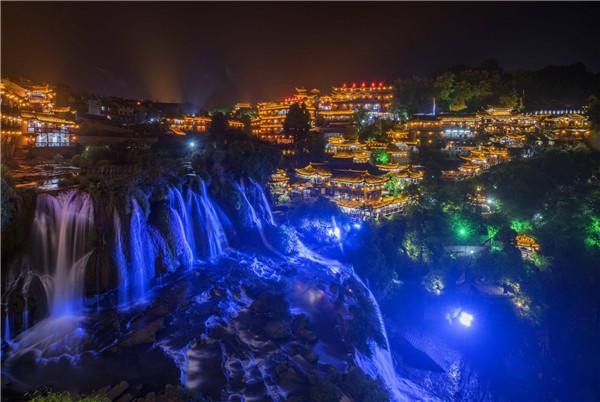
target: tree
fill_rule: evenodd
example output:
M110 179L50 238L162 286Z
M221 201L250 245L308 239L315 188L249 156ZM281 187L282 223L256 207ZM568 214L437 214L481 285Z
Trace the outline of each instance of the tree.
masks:
M292 135L297 138L303 134L307 134L311 127L310 122L310 115L304 103L301 104L295 103L290 106L284 122L283 129L285 133Z
M389 162L389 155L386 150L382 149L376 149L371 152L371 162L373 165L390 163Z
M211 134L221 133L223 132L227 129L228 125L228 119L226 115L221 112L217 112L212 115L212 121L210 126L210 130Z

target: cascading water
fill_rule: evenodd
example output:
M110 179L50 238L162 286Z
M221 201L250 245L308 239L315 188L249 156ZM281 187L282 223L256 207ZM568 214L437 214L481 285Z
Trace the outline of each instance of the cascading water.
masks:
M431 401L435 399L424 393L412 383L408 381L398 377L394 367L390 346L384 321L378 304L372 292L354 271L352 274L353 278L363 286L374 309L381 334L384 340L384 348L373 341L369 342L371 357L367 357L358 351L355 351L355 362L363 371L374 379L380 377L390 392L394 401L412 401L414 400Z
M124 307L134 302L144 301L156 274L157 259L161 256L169 270L172 260L180 261L174 265L180 264L189 267L205 258L212 262L223 254L228 245L228 240L215 205L210 198L204 181L195 177L182 192L177 186L170 186L167 191L168 226L163 228L161 233L147 221L147 217L135 198L131 198L131 214L127 241L123 235L123 230L119 214L115 210L113 220L115 239L113 258L120 274L119 293L119 304Z
M144 212L135 199L132 199L132 216L131 216L129 245L130 255L130 274L129 278L130 292L131 299L137 301L144 300L152 278L154 277L155 269L156 253L149 230Z
M146 215L135 198L131 197L130 201L131 207L131 215L128 230L128 236L125 236L117 209L113 211L114 244L113 259L119 274L118 294L119 300L119 305L123 308L132 303L144 302L152 280L155 276L155 266L157 258L157 246L160 242L159 235L147 222Z
M118 296L119 304L126 305L129 301L128 293L129 285L129 281L128 266L123 247L123 236L120 217L116 209L113 213L113 222L115 241L113 258L119 274Z
M391 398L395 401L426 400L432 400L430 396L422 393L420 389L410 382L399 378L395 370L391 354L387 333L378 303L371 291L350 266L346 266L339 261L322 256L298 240L297 245L298 256L306 259L327 268L333 274L341 273L350 275L363 286L375 311L381 333L384 340L384 347L378 346L375 341L370 341L371 357L364 356L359 351L355 351L355 362L362 370L373 378L380 377L389 391ZM250 178L251 187L248 191L242 184L238 186L243 198L248 204L249 213L253 222L256 218L259 223L257 227L262 234L262 222L256 211L261 211L261 218L273 225L275 224L269 203L261 186ZM334 217L332 219L335 235L339 242L340 236L340 230ZM251 198L254 203L250 203Z
M178 255L182 254L186 265L191 266L195 261L197 253L195 251L192 247L195 243L192 225L191 225L183 198L178 188L174 187L170 187L168 191L171 227L170 229L176 240L175 240L180 249L174 251Z
M253 205L255 205L255 209L259 211L261 219L274 226L275 222L270 205L268 201L265 193L261 185L254 180L250 177L248 177L250 184L250 193L253 199Z
M47 287L50 317L79 314L83 307L83 279L85 267L92 251L88 247L93 228L93 203L88 194L75 191L61 193L58 197L47 194L43 194L38 197L35 216L33 225L37 231L37 238L41 244L33 244L34 248L38 247L43 253L41 257L44 262L44 269L50 280Z
M14 344L18 346L14 352L13 356L32 350L37 354L43 354L54 349L57 342L68 343L67 349L74 350L78 347L79 338L66 336L77 328L82 316L84 304L83 292L85 268L92 252L89 242L93 232L94 218L93 202L87 193L75 191L67 191L55 196L44 194L38 195L33 226L33 238L27 260L32 267L40 266L44 272L37 274L28 271L17 278L17 283L22 283L22 291L26 306L23 316L23 328L28 327L27 301L31 279L35 276L40 279L47 299L49 316L16 336Z
M252 227L258 229L262 234L262 229L263 225L261 220L258 215L254 206L250 201L248 197L247 189L242 179L239 183L235 182L234 185L237 189L246 207L247 212L247 216Z
M209 197L205 182L203 180L199 180L201 193L199 197L203 212L204 218L205 228L207 236L209 249L209 258L212 260L220 256L228 245L224 229L220 221L212 201Z
M93 226L93 209L88 194L73 192L56 197L40 196L36 212L35 249L39 255L32 259L42 272L38 275L14 278L19 284L17 289L28 289L33 277L46 290L50 317L15 337L20 316L7 313L4 318L4 339L11 349L13 359L31 350L40 351L43 356L53 357L66 353L81 357L81 314L83 310L83 272L91 251L88 247L88 236ZM124 307L147 299L152 285L158 281L159 258L173 258L188 267L205 258L213 261L228 249L228 240L223 226L224 214L210 198L204 182L196 178L182 188L173 186L167 188L168 200L163 199L154 205L150 220L135 198L129 199L131 214L126 217L113 210L114 241L112 255L119 274L119 304ZM362 285L374 309L385 344L370 343L371 355L367 356L355 350L354 361L368 376L381 378L388 389L392 400L432 400L416 387L396 374L384 324L377 302L370 291L349 266L321 255L298 240L295 256L282 264L294 266L313 282L313 269L320 271L319 276L327 281L353 277ZM247 309L251 301L241 303L237 296L220 291L231 285L231 277L224 276L218 292L212 292L210 284L206 289L206 307L185 309L171 308L167 297L160 302L173 318L185 312L191 314L179 317L184 323L180 328L168 320L165 328L156 334L157 344L164 349L175 348L179 366L184 374L195 364L188 356L200 361L203 343L187 337L192 320L199 325L207 322L206 317L194 321L189 317L202 317L209 304L219 299L240 302L235 314ZM269 244L264 233L276 224L265 192L258 183L248 178L247 184L234 183L240 194L249 227L259 232L265 245L281 258L285 258ZM286 270L274 275L271 271L277 271L281 260L253 255L245 264L261 278L266 290L268 280L285 280ZM270 369L263 358L250 368L255 374L249 381L264 382L265 394L274 399L285 393L271 376ZM123 339L132 342L137 337L123 338L111 327L106 332L110 347L128 353ZM229 253L230 261L222 260L230 275L238 269L237 253ZM177 329L182 342L169 343L163 339L170 336L171 329ZM204 275L189 275L194 286L203 286ZM155 287L156 295L170 295L168 287ZM219 318L224 326L234 319L234 313ZM193 289L184 281L178 281L178 289ZM137 317L143 317L144 309L133 311ZM225 360L232 350L220 351ZM222 268L219 264L215 275L220 278ZM120 311L121 318L133 312ZM248 337L248 345L253 346L254 338ZM93 326L103 327L103 322L97 321ZM89 337L99 343L103 337ZM198 332L194 331L190 335L196 339ZM24 311L23 322L29 321ZM229 329L236 334L237 326ZM293 258L305 259L293 263ZM233 349L240 348L237 340ZM98 361L104 358L99 352ZM138 325L145 325L141 318ZM153 309L159 315L161 309ZM333 227L339 229L333 220ZM177 302L177 306L187 305Z
M181 238L183 253L190 262L199 261L205 255L210 261L214 261L223 254L228 245L228 239L215 205L208 193L205 182L199 178L195 178L185 189L185 201L181 191L175 187L169 187L169 206L173 216L172 233L176 233L176 237ZM194 186L198 186L198 191L194 190Z
M4 325L4 338L5 342L10 343L11 339L11 332L9 315L8 310L5 314Z

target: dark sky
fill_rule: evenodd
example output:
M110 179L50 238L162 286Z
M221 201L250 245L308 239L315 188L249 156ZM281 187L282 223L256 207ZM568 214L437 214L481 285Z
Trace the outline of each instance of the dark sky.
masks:
M356 81L388 81L413 74L427 74L458 64L478 64L486 58L497 58L505 69L535 69L550 64L567 64L582 61L593 71L600 71L600 3L341 3L84 3L13 3L2 1L1 6L2 74L20 74L35 80L67 84L75 88L101 94L169 101L190 101L202 106L213 106L237 100L256 101L291 95L295 86L316 87L326 91L332 84Z

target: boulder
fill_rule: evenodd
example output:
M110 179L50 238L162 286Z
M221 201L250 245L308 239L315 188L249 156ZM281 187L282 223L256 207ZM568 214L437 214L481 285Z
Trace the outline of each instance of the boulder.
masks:
M155 335L163 326L164 321L162 318L153 321L139 329L128 335L119 345L122 347L128 347L140 344L151 343L155 341Z

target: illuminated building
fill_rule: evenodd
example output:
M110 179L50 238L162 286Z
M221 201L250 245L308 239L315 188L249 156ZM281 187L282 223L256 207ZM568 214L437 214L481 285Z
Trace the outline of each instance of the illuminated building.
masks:
M296 88L296 95L286 98L281 101L271 102L259 102L257 105L257 116L252 122L252 133L260 139L273 143L281 145L291 145L293 142L293 137L283 132L283 126L289 109L292 104L304 104L310 116L310 124L314 128L316 113L316 108L318 93L317 89L309 90L302 88Z
M576 141L586 139L591 133L590 128L591 124L588 118L579 111L563 110L565 111L548 111L535 115L540 119L540 124L546 137L555 141Z
M178 135L185 135L189 133L206 133L210 127L212 119L206 116L177 116L179 117L167 118L166 120L170 130L174 133Z
M18 142L22 140L21 136L22 132L22 123L21 110L28 105L25 89L7 80L2 80L0 85L1 107L0 111L1 119L1 133L2 157L9 157L13 155Z
M517 247L521 252L522 258L528 260L532 259L536 253L540 251L540 246L534 238L526 234L520 234L515 237L515 243Z
M292 184L292 192L304 198L323 196L330 199L338 205L343 212L362 218L375 217L398 212L406 202L406 198L401 196L385 197L384 193L385 185L389 179L388 177L374 175L365 170L341 169L330 169L325 164L311 163L305 167L295 169L295 175L303 182Z
M518 113L514 113L512 107L496 107L498 106L488 108L485 113L478 114L481 120L481 124L484 132L493 135L520 134L531 134L539 131L539 127L537 119L531 115L529 115Z
M250 103L244 102L237 102L233 107L231 111L231 115L235 115L239 112L249 112L253 110L252 106Z
M395 177L398 181L402 189L403 188L412 184L418 184L422 182L424 178L424 172L413 167L409 165L394 165L392 169L390 166L376 165L379 170L391 172L390 173L389 177Z
M245 127L244 121L243 123L242 121L235 119L228 119L228 123L227 123L229 128L234 129L243 130Z
M277 169L275 173L273 173L267 185L270 193L276 206L289 201L290 197L290 193L291 187L289 181L289 177L285 170L281 169Z
M440 125L442 138L455 140L474 139L480 126L480 118L475 114L441 114L438 118Z
M459 157L464 161L456 170L442 171L442 178L449 180L456 180L473 176L478 174L490 167L509 160L510 156L507 149L499 147L487 145L483 145L471 150L467 155Z
M2 154L11 156L17 146L26 146L32 148L47 148L70 147L74 145L76 141L75 131L78 127L75 121L71 119L72 113L68 107L57 107L54 102L56 94L48 85L20 85L4 78L1 85L2 101L2 145L7 147Z
M333 87L331 93L331 111L347 110L356 111L362 109L368 111L370 116L374 118L391 119L395 116L390 112L393 95L393 87L380 82L379 84L373 82L369 85L364 82L358 85L354 82L351 86L344 84L339 87Z
M323 190L320 194L325 194L336 200L344 199L349 200L369 201L381 198L385 182L387 182L388 178L373 175L364 170L340 169L333 170L328 168L325 164L310 163L306 167L295 169L296 176L315 185L319 185Z
M32 144L35 148L58 147L68 147L74 144L76 140L75 129L78 127L74 121L64 119L49 113L29 112L23 112L22 115L24 122L25 132L28 137L28 142Z
M320 99L318 115L323 122L322 129L326 135L330 134L334 135L343 133L346 127L350 126L354 123L355 113L359 110L365 110L367 114L366 118L370 120L377 119L393 119L396 117L391 111L391 107L394 91L392 86L386 85L382 82L378 83L373 82L369 85L364 82L359 85L355 83L351 85L344 84L339 87L332 87L331 95Z
M168 118L166 120L170 131L177 135L196 134L200 134L208 132L209 129L212 122L212 118L207 116L177 116ZM242 121L234 119L227 119L228 128L243 130L245 126Z

